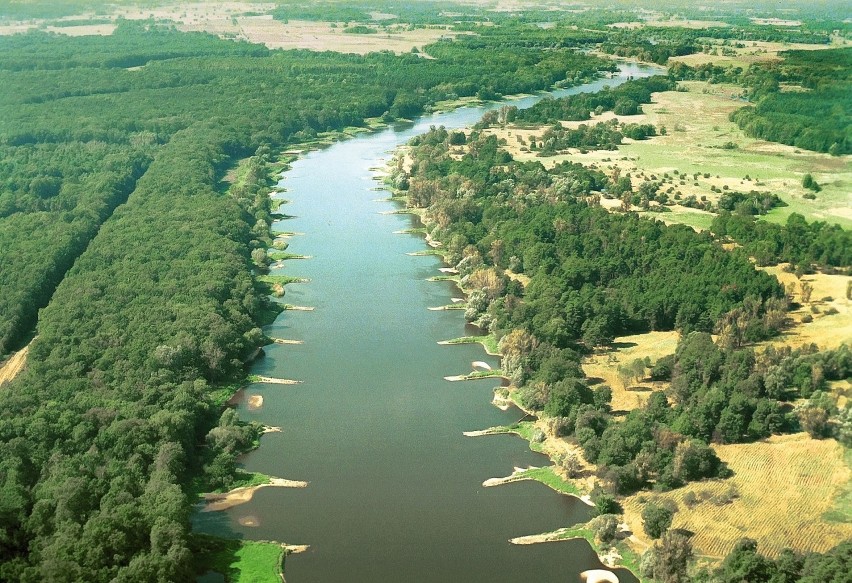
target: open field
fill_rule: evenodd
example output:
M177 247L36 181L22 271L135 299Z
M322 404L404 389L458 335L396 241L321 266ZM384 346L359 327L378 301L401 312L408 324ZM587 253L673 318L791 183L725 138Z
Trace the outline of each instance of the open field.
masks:
M614 411L629 411L643 406L653 390L663 389L667 384L662 382L634 382L620 377L617 368L638 359L650 358L652 363L664 356L674 353L677 345L679 334L673 330L668 332L653 332L616 338L613 349L603 353L598 353L585 359L582 365L584 371L590 379L598 379L612 388L612 407Z
M487 130L506 141L506 149L519 160L540 160L547 168L567 159L613 174L618 168L622 176L630 173L634 188L646 180L662 181L661 191L668 192L670 199L691 197L716 201L723 190L746 192L754 191L776 193L789 206L772 209L765 219L782 223L794 211L811 220L820 220L852 227L852 156L837 157L747 137L728 117L730 113L747 104L739 98L741 89L731 85L713 85L703 82L684 82L679 85L688 91L658 93L653 96L653 102L643 106L644 113L636 116L622 116L619 120L626 123L647 123L666 128L666 134L641 141L626 140L617 151L599 150L582 153L576 150L549 157L538 157L526 147L532 136L541 136L545 128L506 127ZM675 205L669 213L648 213L666 222L678 222L702 229L708 229L714 215L701 210ZM807 172L823 187L815 200L804 199L807 192L800 183ZM592 124L614 118L609 111L587 122ZM578 127L578 122L564 122L565 127Z
M852 522L828 522L823 518L838 493L852 478L852 471L843 459L843 448L834 439L815 440L803 433L791 435L775 436L759 443L716 446L717 455L736 473L731 479L694 483L663 495L637 494L624 500L626 522L635 535L646 542L642 527L640 500L658 497L675 501L681 510L674 517L673 528L685 529L693 533L692 541L697 554L720 558L728 553L739 538L747 536L758 541L761 552L775 557L785 546L801 551L825 551L852 535ZM702 500L691 509L687 508L684 498L690 492Z
M777 345L785 344L795 346L800 346L807 343L815 343L822 349L833 349L852 340L852 301L846 298L847 288L852 278L842 275L812 274L803 276L800 281L793 273L785 271L783 265L763 268L764 271L773 275L786 287L794 289L793 298L801 306L788 315L797 324L771 343ZM801 282L812 286L810 301L803 303ZM800 320L808 315L814 318L812 322L804 323ZM833 315L825 312L836 311Z
M837 38L830 44L825 45L817 44L789 43L757 41L741 41L737 43L745 46L723 46L722 41L715 41L718 45L713 51L718 54L698 53L670 58L670 62L682 62L691 66L696 66L711 63L721 66L729 66L745 68L754 63L777 61L782 59L779 53L790 50L819 50L848 45L847 41Z
M232 2L216 3L198 2L186 4L174 4L152 7L114 7L107 15L83 14L73 18L146 19L174 22L180 30L207 32L221 37L263 44L270 48L324 50L363 54L376 51L388 50L397 53L409 52L414 47L420 48L444 36L454 34L442 29L427 29L405 30L401 27L379 31L375 34L344 34L342 23L295 21L286 22L275 20L267 13L277 6L272 3L248 3ZM71 35L109 35L115 30L116 24L56 26L57 21L38 20L0 25L0 34L12 34L36 28Z

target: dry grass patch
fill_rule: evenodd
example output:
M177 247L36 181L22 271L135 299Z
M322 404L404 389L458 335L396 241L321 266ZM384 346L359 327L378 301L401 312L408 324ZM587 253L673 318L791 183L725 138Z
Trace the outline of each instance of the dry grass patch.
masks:
M801 305L789 314L795 325L778 338L769 342L776 345L790 345L796 347L806 344L815 343L823 350L834 349L845 343L852 341L852 301L846 298L847 288L852 278L842 275L830 275L821 273L806 275L799 279L792 273L785 271L786 263L778 266L760 268L778 279L792 294L793 300ZM809 301L805 302L802 297L803 285L811 288ZM801 322L806 317L812 318L812 322Z
M735 473L731 479L692 483L675 491L658 496L675 501L680 509L675 516L673 526L693 532L692 542L698 554L719 558L727 554L739 538L747 536L756 539L762 552L775 557L785 546L801 551L824 552L852 535L852 522L838 523L825 521L823 514L831 510L833 502L852 477L852 471L844 460L844 449L834 440L815 440L803 433L774 437L759 443L717 446L716 451ZM624 500L626 522L636 535L643 539L640 500L654 497L648 494L636 494ZM690 508L684 500L694 496L700 501Z
M587 377L601 380L612 388L612 408L616 411L627 411L642 407L653 390L660 390L666 387L668 383L654 382L639 382L634 379L624 379L619 373L618 368L639 359L649 358L653 364L660 358L675 352L679 336L676 331L650 333L615 338L614 349L603 353L599 353L585 359L582 366Z
M670 58L670 62L682 62L693 67L710 63L720 66L730 66L746 68L750 65L755 63L777 61L781 60L780 52L791 50L822 50L847 45L846 39L834 39L831 44L786 43L778 42L754 41L740 42L745 46L739 47L722 45L722 41L718 41L715 49L719 54L698 53Z

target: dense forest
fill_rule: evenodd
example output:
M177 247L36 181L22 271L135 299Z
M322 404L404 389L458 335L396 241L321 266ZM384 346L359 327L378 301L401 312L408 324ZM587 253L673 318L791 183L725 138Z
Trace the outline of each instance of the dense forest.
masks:
M39 32L0 38L0 150L0 220L2 353L22 345L38 321L26 371L0 393L0 579L14 581L180 581L193 577L189 535L190 483L223 488L233 483L235 456L257 439L258 427L240 423L232 410L222 413L213 386L244 376L244 363L265 340L258 325L270 309L265 291L252 277L252 251L268 248L271 217L265 175L250 187L225 191L219 181L236 160L254 154L262 169L271 149L363 122L370 117L412 117L437 100L482 93L492 97L590 78L610 63L541 41L521 45L499 35L426 47L431 57L382 53L360 56L300 51L281 52L200 34L185 34L147 22L124 22L113 36L72 38Z
M703 34L733 41L827 42L834 7L826 5L826 20L793 30L754 26L745 18L719 15L740 27L699 32L665 29L614 35L605 25L633 18L627 10L559 17L569 26L538 27L553 16L544 10L496 13L472 6L403 4L391 0L360 5L280 3L274 18L370 23L376 8L395 14L380 25L433 24L476 34L430 44L421 53L356 55L273 50L153 23L120 21L113 36L73 38L42 32L0 37L0 358L32 341L26 371L0 391L0 581L184 581L195 577L188 515L197 489L228 489L239 479L236 457L259 439L260 426L241 422L222 400L266 339L260 327L278 309L254 275L272 242L268 173L275 149L312 140L320 133L417 116L440 101L472 96L487 100L590 80L616 66L608 59L578 51L603 42L603 51L659 62L703 49ZM547 171L539 162L517 162L482 130L499 120L551 125L536 148L544 156L569 148L615 148L623 139L653 136L657 128L636 124L599 124L572 131L553 125L560 120L589 120L594 113L636 114L659 91L674 90L677 78L732 82L745 86L753 105L734 113L734 120L750 135L832 154L850 154L849 50L788 52L783 62L742 69L673 66L669 75L629 82L610 90L493 112L468 134L437 128L411 142L412 171L398 169L393 179L412 207L426 209L431 237L440 242L468 292L466 319L499 337L504 371L518 387L523 405L550 418L557 434L574 437L597 468L606 497L648 488L668 489L727 473L711 444L753 441L776 433L805 430L818 438L851 429L828 422L836 412L824 392L831 380L850 377L852 355L847 348L821 353L811 346L756 352L748 344L772 336L784 326L788 300L779 284L748 261L849 269L850 232L793 214L784 226L755 221L751 211L767 201L728 199L710 234L601 209L600 196L623 188L601 172L564 162ZM610 388L584 378L579 359L624 334L676 329L683 335L674 355L635 367L636 377L671 380L669 394L655 393L644 408L622 415L611 410ZM717 570L700 575L710 581L818 580L850 563L848 543L823 556L763 558L747 540ZM70 3L10 3L3 16L56 18L94 5L87 0ZM223 179L228 170L250 157L247 184L229 189ZM798 84L808 92L779 92L781 84ZM740 249L723 250L719 237L739 242Z

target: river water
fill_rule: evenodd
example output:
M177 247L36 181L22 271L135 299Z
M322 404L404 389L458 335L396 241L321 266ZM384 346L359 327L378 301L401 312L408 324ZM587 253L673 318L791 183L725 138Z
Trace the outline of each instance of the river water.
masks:
M497 368L500 360L486 355L479 345L440 346L436 342L468 334L461 311L428 311L427 307L447 305L460 293L451 282L427 282L442 267L437 257L406 255L425 248L423 237L393 233L413 226L411 216L380 214L395 208L369 168L383 166L396 147L435 124L457 129L474 124L486 110L503 104L491 104L423 117L414 124L360 136L305 155L280 179L289 203L282 210L295 217L278 223L274 228L305 233L292 238L288 251L308 255L313 259L288 261L278 273L308 277L312 282L287 286L286 303L316 307L312 312L285 311L267 331L270 336L302 341L301 345L271 345L253 366L253 374L302 380L302 385L253 384L246 389L238 406L242 418L283 429L263 437L261 447L241 459L246 469L310 483L305 489L263 488L247 503L223 512L195 513L195 530L223 536L311 545L307 552L287 557L285 572L287 583L577 581L580 571L601 566L585 540L522 546L509 544L510 538L539 533L589 520L589 508L576 498L561 495L537 482L521 482L485 489L482 481L511 474L514 468L549 464L547 457L531 452L523 439L508 435L467 438L462 432L517 422L523 415L519 410L500 411L490 403L496 381L446 382L444 376L470 372L472 361L482 360ZM599 89L660 71L626 63L617 77L555 92L556 96ZM509 101L520 108L531 106L541 95ZM248 408L249 397L263 396L262 408ZM622 581L636 581L628 571L617 570Z

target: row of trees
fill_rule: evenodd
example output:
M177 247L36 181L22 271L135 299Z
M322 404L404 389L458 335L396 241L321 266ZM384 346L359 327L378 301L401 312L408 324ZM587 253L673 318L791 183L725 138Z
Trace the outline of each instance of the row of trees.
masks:
M852 264L852 233L839 226L817 221L809 223L799 213L792 213L784 225L755 220L750 214L723 212L712 221L711 229L718 237L729 237L741 245L750 256L755 257L759 265L772 265L781 262L787 262L800 266L807 271L815 265L824 269L836 268L847 271Z

